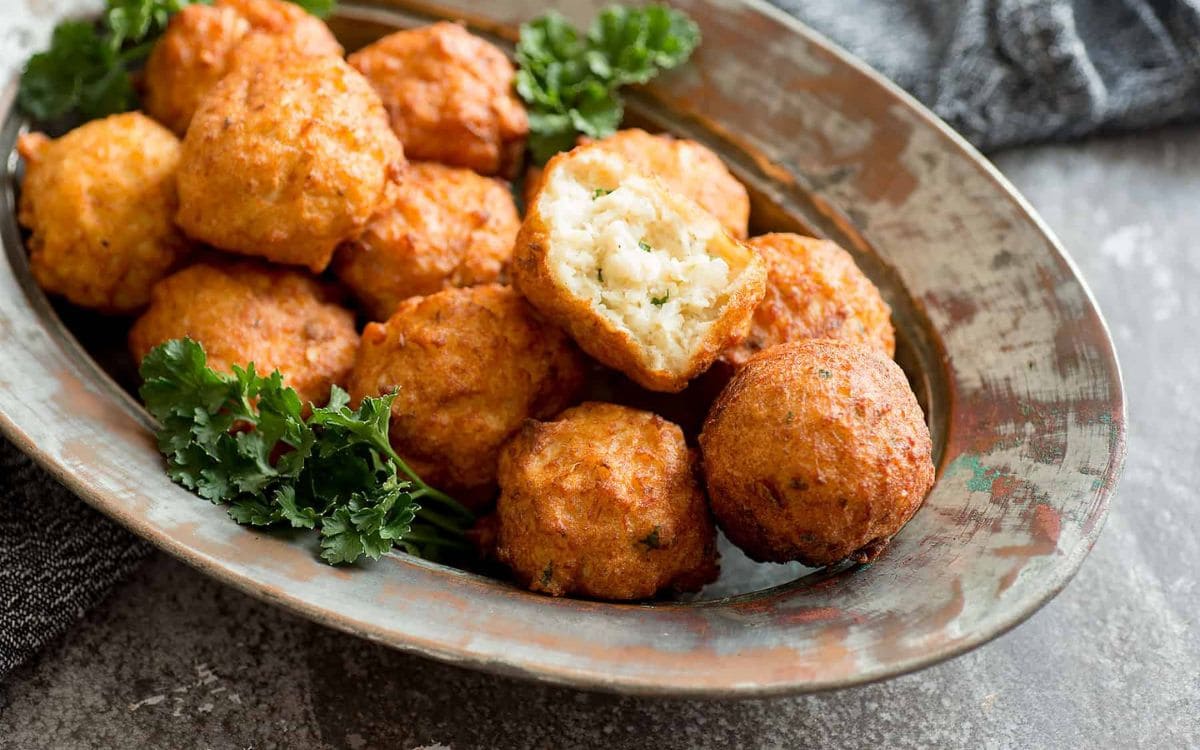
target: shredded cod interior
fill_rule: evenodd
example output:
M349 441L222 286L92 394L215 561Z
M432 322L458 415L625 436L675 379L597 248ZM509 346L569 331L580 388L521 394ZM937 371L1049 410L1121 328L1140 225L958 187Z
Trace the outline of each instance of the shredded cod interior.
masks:
M745 259L727 257L725 242L714 242L723 232L718 221L702 209L671 193L656 179L633 173L623 160L605 153L584 154L550 173L538 199L538 209L549 230L548 264L555 277L571 294L590 301L594 309L631 335L646 351L652 367L674 371L684 368L720 313Z

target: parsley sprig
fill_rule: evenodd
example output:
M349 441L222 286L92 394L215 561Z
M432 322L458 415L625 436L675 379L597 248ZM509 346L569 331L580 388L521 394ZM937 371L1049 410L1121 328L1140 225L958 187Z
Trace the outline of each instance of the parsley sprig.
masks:
M87 120L134 109L139 103L130 72L147 57L173 14L198 0L106 0L106 6L98 22L75 20L61 22L54 28L49 49L31 56L21 76L18 102L23 112L43 122L71 115ZM335 0L292 0L314 15L323 16L332 11Z
M519 68L516 81L517 91L528 106L530 130L529 145L534 160L542 164L556 152L571 149L578 134L601 138L614 133L621 121L624 107L617 89L628 84L645 84L662 70L674 68L686 61L700 41L700 30L687 15L659 4L639 8L611 7L604 9L584 36L560 14L552 12L522 25L516 53Z
M278 371L262 377L251 363L226 375L208 367L203 346L189 339L175 339L156 347L142 360L140 397L159 423L158 444L167 461L167 473L176 482L215 503L229 505L229 514L239 523L260 526L289 525L294 528L319 529L322 558L331 564L350 563L364 556L376 559L395 545L412 554L434 559L469 549L462 536L474 516L452 498L422 481L391 447L387 434L393 395L363 399L358 409L351 409L346 391L333 386L329 403L303 417L303 405L295 391L285 386Z

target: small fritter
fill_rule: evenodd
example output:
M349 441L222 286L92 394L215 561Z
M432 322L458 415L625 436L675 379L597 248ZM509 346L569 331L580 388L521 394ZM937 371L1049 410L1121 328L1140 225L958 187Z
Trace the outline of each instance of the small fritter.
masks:
M721 351L741 339L749 328L751 312L764 295L766 266L758 254L728 234L715 218L689 199L671 191L655 178L642 175L621 157L591 143L554 157L546 167L542 188L524 220L514 251L513 276L515 285L541 313L569 332L587 353L653 391L678 391L713 362Z
M676 138L668 134L651 134L639 128L623 129L600 140L581 138L579 143L592 143L627 160L640 172L656 177L672 190L691 199L714 216L736 239L747 238L750 206L747 190L731 173L716 153L696 141ZM528 204L532 204L540 187L542 171L535 167L527 171L524 196Z
M388 179L395 176L404 163L402 147L388 126L380 100L363 77L337 57L283 57L238 65L203 99L184 140L178 180L180 206L176 221L188 235L222 249L266 258L275 262L303 265L318 273L326 268L337 245L360 234L383 196Z
M350 55L348 61L369 79L381 95L394 129L411 159L432 161L468 168L485 175L500 175L511 178L519 166L528 130L526 113L514 90L515 69L500 49L453 23L441 22L429 26L392 33Z
M735 367L741 366L757 352L779 343L808 338L838 339L875 347L889 356L894 356L895 336L890 318L891 310L874 285L858 267L849 253L833 242L789 233L774 233L753 238L747 243L762 255L768 266L768 277L765 297L755 310L749 334L742 342L722 353L721 360Z
M163 280L154 288L151 305L133 326L129 338L130 350L138 363L154 347L170 339L188 337L204 345L210 367L227 372L253 362L258 373L267 374L278 368L286 384L296 390L302 401L321 405L327 402L332 384L345 385L359 342L351 312L338 304L335 293L304 273L250 262L227 264L204 262L189 267Z
M374 320L386 320L404 298L437 292L444 288L470 286L501 281L509 263L520 220L508 185L468 170L431 163L413 163L388 187L384 203L378 208L363 234L340 249L333 266L338 276L352 289Z
M588 402L562 413L554 422L527 422L501 452L498 544L497 554L523 586L555 596L576 595L612 600L645 599L665 590L694 591L717 578L718 570L714 528L696 475L695 456L686 445L680 428L654 414L611 404Z
M809 339L771 347L750 360L736 375L714 404L699 439L713 514L729 539L755 560L774 562L798 561L811 566L829 565L846 559L872 561L918 509L934 482L930 435L921 410L900 368L876 348L841 341Z
M234 50L251 34L266 34L285 42L292 55L342 55L342 49L325 24L295 4L284 0L218 0L212 5L196 4L186 6L172 17L163 35L155 45L145 64L143 102L146 112L182 137L201 100L228 71Z
M90 121L54 141L39 133L20 136L17 147L26 164L18 220L32 231L29 241L31 272L41 287L82 306L112 313L134 312L148 302L153 285L166 275L187 251L188 244L172 221L177 206L176 173L180 158L180 143L170 131L140 113L133 112Z
M495 485L499 448L528 418L549 418L573 402L583 382L584 364L581 356L563 332L539 322L526 302L509 287L485 285L441 291L432 295L405 299L386 323L368 323L350 381L350 392L355 404L364 397L397 392L392 411L390 440L396 450L428 483L456 494L459 499L477 505L489 499Z

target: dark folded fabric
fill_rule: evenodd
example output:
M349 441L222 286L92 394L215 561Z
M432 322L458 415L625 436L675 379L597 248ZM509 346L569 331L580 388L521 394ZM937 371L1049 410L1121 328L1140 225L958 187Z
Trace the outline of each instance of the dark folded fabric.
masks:
M1067 139L1105 130L1126 130L1200 117L1200 0L785 0L771 0L868 62L917 97L982 150L1032 142Z
M151 547L90 508L45 473L8 441L0 438L0 676L60 634L97 602L150 552Z
M1099 130L1136 128L1200 116L1200 0L798 0L771 0L857 54L919 98L983 150L1040 140L1072 138ZM0 439L0 676L65 630L149 553L149 548L77 500L6 442Z

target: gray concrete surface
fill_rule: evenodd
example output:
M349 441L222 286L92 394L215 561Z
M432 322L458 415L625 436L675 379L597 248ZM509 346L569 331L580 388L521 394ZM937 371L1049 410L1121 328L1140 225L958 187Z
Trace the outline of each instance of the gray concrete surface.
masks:
M954 661L886 683L829 694L785 699L726 703L628 699L498 679L409 657L319 627L225 588L163 556L155 557L124 587L65 638L0 686L0 748L454 748L791 748L862 747L1065 748L1200 747L1200 509L1195 490L1200 452L1200 127L1010 152L997 160L1072 250L1111 324L1124 367L1131 415L1129 462L1106 529L1079 575L1063 594L1011 634Z

